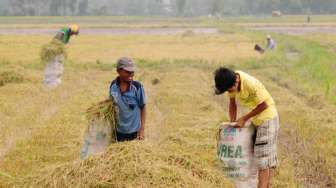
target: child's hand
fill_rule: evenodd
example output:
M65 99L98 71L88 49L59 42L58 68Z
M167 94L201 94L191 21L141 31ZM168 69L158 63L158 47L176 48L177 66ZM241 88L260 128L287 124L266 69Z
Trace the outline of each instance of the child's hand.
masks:
M144 134L144 130L140 130L137 135L137 139L140 140L144 140L145 139Z
M243 117L242 117L238 119L237 122L236 126L234 127L239 128L243 128L245 126L246 122L245 118Z

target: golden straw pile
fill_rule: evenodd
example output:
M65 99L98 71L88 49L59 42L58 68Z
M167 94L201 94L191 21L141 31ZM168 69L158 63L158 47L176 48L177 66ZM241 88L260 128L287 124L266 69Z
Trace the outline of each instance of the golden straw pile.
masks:
M113 98L108 98L110 99L107 99L98 103L99 104L94 105L87 110L87 117L89 121L91 121L95 119L102 119L111 126L112 134L111 136L112 140L116 140L116 129L118 121L118 110L116 106L116 104Z
M125 142L111 145L107 152L96 156L91 157L84 161L78 160L74 162L48 169L44 169L38 177L29 177L21 184L25 187L131 187L195 187L230 187L222 172L216 168L208 168L204 162L197 160L194 156L185 154L181 151L172 151L171 144L167 145L161 143L157 145L151 144L148 142L135 141L131 142Z
M56 39L53 39L51 42L43 46L40 55L42 63L47 63L51 60L58 55L64 55L65 58L67 55L66 48L65 50L65 45L60 41Z

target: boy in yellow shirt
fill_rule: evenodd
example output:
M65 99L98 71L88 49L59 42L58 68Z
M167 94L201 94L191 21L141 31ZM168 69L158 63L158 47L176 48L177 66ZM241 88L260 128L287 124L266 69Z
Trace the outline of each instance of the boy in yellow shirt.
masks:
M239 71L233 71L227 68L221 67L215 71L214 76L216 89L215 93L218 95L225 93L227 93L230 99L229 110L229 114L231 122L237 122L236 127L244 127L247 121L251 120L253 125L256 129L254 143L254 156L257 162L258 168L258 188L266 188L270 186L271 172L272 169L276 168L277 164L277 140L279 128L279 120L274 101L269 93L260 81L246 73ZM237 109L236 100L237 98L241 105L246 107L251 110L250 112L237 119Z

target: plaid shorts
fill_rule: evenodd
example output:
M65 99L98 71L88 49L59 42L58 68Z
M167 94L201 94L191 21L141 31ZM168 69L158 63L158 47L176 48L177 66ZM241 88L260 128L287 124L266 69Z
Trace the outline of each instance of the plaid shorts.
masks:
M257 167L261 170L269 168L276 168L278 163L277 156L277 143L279 128L279 119L280 118L276 117L274 118L266 121L262 124L259 126L254 126L256 127L254 139L254 157L256 161Z

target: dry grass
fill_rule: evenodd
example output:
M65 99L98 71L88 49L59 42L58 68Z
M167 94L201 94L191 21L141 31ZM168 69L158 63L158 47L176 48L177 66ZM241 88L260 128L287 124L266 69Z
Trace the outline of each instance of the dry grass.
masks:
M22 75L14 71L3 71L5 72L0 72L0 87L3 86L8 83L22 83L24 79Z
M65 47L65 45L60 41L56 39L53 39L48 43L43 46L40 54L41 60L45 66L50 60L51 60L55 58L58 55L62 55L66 58L67 57L67 53Z
M111 128L112 135L111 140L112 141L116 142L117 136L116 137L116 132L118 120L118 110L116 106L117 105L114 99L113 98L109 98L94 105L90 107L87 111L87 117L89 121L90 122L98 119L102 119L107 125L108 126L112 127Z
M174 155L169 159L163 158L159 160L166 165L167 172L162 175L167 178L167 185L207 185L216 187L220 185L230 185L223 178L221 171L217 168L215 151L216 141L214 135L216 131L217 119L219 110L215 111L208 101L203 101L204 94L211 97L211 87L192 98L184 100L185 96L183 90L186 84L190 91L196 92L198 84L209 78L203 71L184 67L173 69L155 78L160 80L160 84L152 85L151 82L158 71L167 69L166 64L155 68L147 68L137 74L137 77L143 81L150 99L148 112L149 116L147 127L147 139L150 145L157 143L154 147L164 156ZM109 71L85 72L79 74L92 75L83 80L71 76L66 78L67 81L49 97L58 99L48 104L46 109L56 108L55 112L49 118L37 123L31 120L31 134L22 140L18 140L18 144L7 153L0 164L1 168L15 177L22 177L27 174L36 174L41 168L78 159L82 139L81 135L85 129L85 114L78 113L78 108L87 106L99 96L106 95L109 82L114 77ZM37 95L31 103L42 107L46 105L44 95ZM144 161L156 161L161 155L155 155L157 150L153 149L150 154L151 158L144 158ZM135 159L149 156L140 149L135 153L131 153L131 156L140 155ZM181 160L182 166L169 165L169 161L173 159L178 157L176 164ZM130 160L130 164L124 165L142 165L141 161L134 161ZM181 80L180 84L176 85L174 90L169 83ZM158 173L154 173L158 178L162 176L161 167L157 167ZM189 109L196 108L193 101L198 102L198 110L193 112ZM153 147L145 144L142 148L146 151ZM183 73L187 71L191 74L186 77ZM186 153L192 157L180 157ZM169 182L171 176L178 179ZM195 164L195 167L189 167L189 163ZM130 170L130 174L139 172ZM152 168L144 167L149 172ZM34 112L26 111L27 115ZM206 112L209 118L204 118ZM181 134L176 136L176 130ZM184 177L178 177L186 172ZM77 109L77 113L71 113ZM29 127L21 127L22 130ZM194 128L198 128L194 131L190 131ZM114 156L111 155L111 163ZM161 148L166 145L167 149ZM140 147L130 145L129 147ZM208 153L214 152L212 156ZM56 169L54 173L59 174ZM114 146L121 149L121 146ZM20 165L20 169L15 168ZM97 179L96 183L101 180ZM199 117L198 121L195 117Z
M298 84L292 80L296 75L288 76L293 72L286 71L285 67L300 70L285 60L280 66L271 61L267 64L258 64L261 56L253 51L255 37L233 33L217 35L196 35L188 37L176 36L81 36L73 38L68 46L70 63L67 63L62 85L51 92L44 89L42 83L43 72L39 63L39 51L44 42L50 40L50 36L0 36L0 57L5 61L0 61L0 68L14 70L25 76L25 82L18 84L8 84L0 88L0 186L9 187L17 186L48 187L100 187L228 187L232 186L223 175L216 158L216 135L218 123L227 118L227 99L223 96L213 96L212 71L220 65L226 65L247 71L258 77L267 86L277 103L281 119L280 166L275 175L272 187L320 187L335 186L335 127L335 106L328 104L328 99L314 96L323 92L306 93L303 85L310 84L299 80ZM125 143L112 145L107 153L82 161L78 160L84 132L87 125L85 110L93 103L108 96L108 86L116 75L113 65L117 58L125 55L133 56L138 62L139 69L135 77L144 84L148 98L148 119L146 127L146 141Z
M72 38L69 45L71 47L67 49L70 60L76 62L95 62L96 60L113 63L118 58L122 56L129 56L135 58L154 60L169 59L201 59L218 61L223 60L235 60L238 58L242 60L253 57L260 56L252 50L254 46L254 42L249 38L239 34L209 35L200 34L190 37L184 38L181 36L81 36ZM51 38L47 36L34 36L30 37L22 36L0 36L0 58L26 65L36 64L39 60L39 52L42 45ZM236 56L239 51L239 57Z
M336 120L334 112L336 108L334 105L330 104L321 98L314 102L315 96L305 92L300 85L294 83L286 77L286 73L280 71L274 74L275 68L268 68L252 71L257 75L263 75L262 78L276 100L281 119L281 128L280 141L279 145L281 149L280 174L284 171L290 170L298 184L307 187L334 187L336 182L335 166L336 164L334 148L333 144L335 143L334 135L335 129L334 124ZM279 185L283 185L285 181L278 181ZM287 169L283 165L288 166Z
M109 121L107 122L111 122L112 125L115 126L117 121L116 118L117 113L116 108L116 103L115 103L113 98L109 98L94 105L90 107L87 111L87 117L89 120L89 121L94 119L97 118L104 118L102 119Z
M35 187L126 187L229 187L222 174L219 170L207 168L204 162L193 156L183 153L168 153L169 147L162 145L158 146L145 142L131 142L112 145L107 152L102 155L90 158L84 161L76 161L69 164L45 170L41 175L27 180L27 185Z

